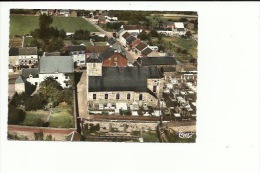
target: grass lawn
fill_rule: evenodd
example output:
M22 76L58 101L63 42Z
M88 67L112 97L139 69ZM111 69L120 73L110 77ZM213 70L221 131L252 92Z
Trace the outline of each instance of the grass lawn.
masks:
M106 46L107 42L94 42L95 46Z
M74 122L73 117L71 113L71 108L67 107L64 107L61 106L54 108L52 113L49 119L49 127L64 128L69 128L74 127Z
M49 113L48 111L39 110L37 111L27 111L26 113L26 117L22 124L28 126L42 126L42 123L47 121L47 120Z
M24 40L24 46L29 45L30 45L30 44L33 39L32 37L25 37Z
M159 142L159 140L157 136L156 132L144 132L142 133L144 142Z
M39 27L39 16L17 16L11 15L10 18L10 36L30 34L30 32ZM97 32L98 30L93 26L85 20L83 18L65 17L53 17L53 22L51 26L56 27L60 30L60 29L64 29L67 32L73 32L80 29L88 30L91 32Z

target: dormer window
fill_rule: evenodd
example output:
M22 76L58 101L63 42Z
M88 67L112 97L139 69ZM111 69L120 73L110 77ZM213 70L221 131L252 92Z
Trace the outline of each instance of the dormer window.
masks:
M30 78L34 77L30 74L29 77Z

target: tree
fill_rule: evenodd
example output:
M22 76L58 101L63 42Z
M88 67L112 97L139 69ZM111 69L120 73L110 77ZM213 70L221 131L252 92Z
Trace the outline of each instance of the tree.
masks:
M89 38L90 34L91 33L87 30L85 30L79 29L81 30L76 30L73 36L74 39L77 40L85 40Z
M50 52L61 51L61 50L64 46L63 39L59 38L55 39L52 39L49 43L45 48L46 51Z
M186 35L189 39L190 38L192 34L189 30L188 32L187 30Z
M48 16L45 14L41 15L40 14L39 20L39 24L40 28L49 28L52 22L53 22L53 18L50 16Z
M154 29L150 31L150 35L153 37L158 37L158 32Z
M182 49L182 54L187 54L188 53L186 49L184 49L183 51Z
M11 125L17 125L23 122L25 118L26 115L25 111L24 111L21 109L19 109L11 105L9 105L8 108L8 124Z
M148 40L149 38L148 34L144 31L146 30L141 30L143 31L138 34L138 38L141 40Z
M59 32L59 37L64 39L65 37L66 39L66 33L64 29L61 29Z
M56 101L57 96L62 89L62 88L59 82L58 82L52 77L47 77L44 81L40 83L39 90L39 91L45 99L52 99L50 100L57 104L57 99Z
M45 98L44 100L44 97L40 94L35 94L37 95L30 96L25 102L25 110L27 111L36 110L43 109L44 107L45 104L46 106L47 102Z

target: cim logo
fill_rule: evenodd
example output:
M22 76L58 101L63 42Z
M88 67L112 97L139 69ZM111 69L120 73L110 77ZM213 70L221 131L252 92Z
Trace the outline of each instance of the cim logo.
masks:
M182 138L192 138L192 136L196 133L192 132L179 132L179 137Z

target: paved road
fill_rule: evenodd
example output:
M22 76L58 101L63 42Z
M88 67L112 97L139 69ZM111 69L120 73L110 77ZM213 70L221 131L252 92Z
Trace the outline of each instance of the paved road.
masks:
M108 32L106 31L96 24L89 18L83 18L95 27L103 34L105 34L108 38L112 38L113 36L113 32ZM126 56L127 60L128 58L128 63L131 64L133 63L136 58L134 55L134 53L125 49L125 48L121 46L121 48L125 50ZM120 43L118 40L117 42L120 44Z
M95 27L103 34L105 34L108 38L112 38L113 36L113 32L108 32L106 31L96 24L89 18L83 18Z

